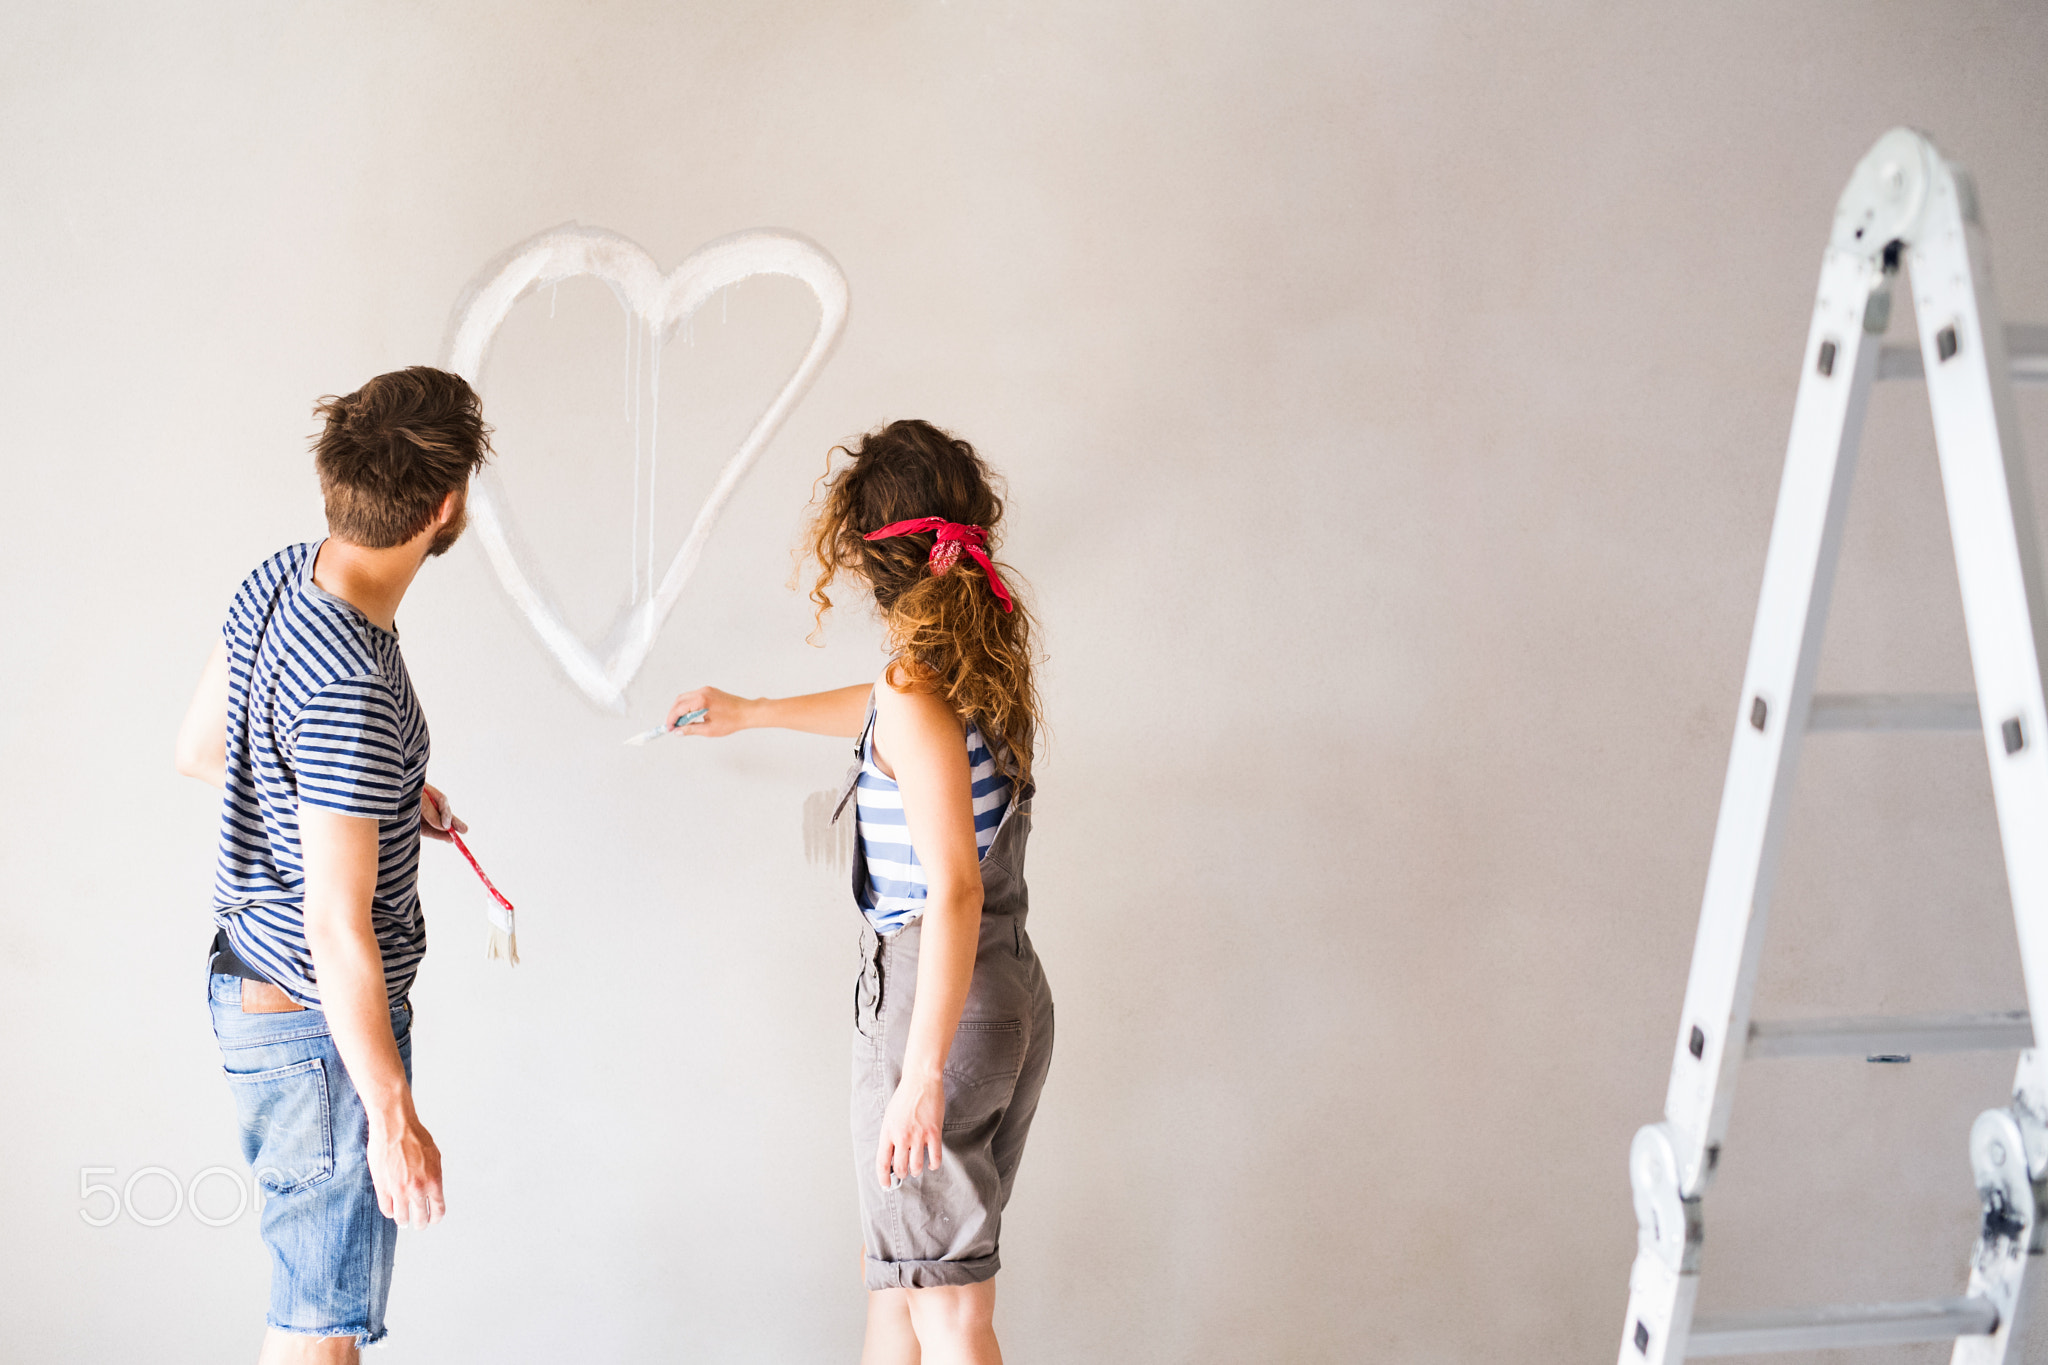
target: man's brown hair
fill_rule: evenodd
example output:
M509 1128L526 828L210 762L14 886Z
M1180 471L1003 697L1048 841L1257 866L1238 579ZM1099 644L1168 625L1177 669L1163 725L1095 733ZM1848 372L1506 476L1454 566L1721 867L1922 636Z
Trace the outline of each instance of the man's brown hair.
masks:
M428 527L448 493L465 489L471 473L490 455L490 430L482 420L478 395L461 376L429 367L415 366L374 377L353 394L321 397L313 412L325 425L311 442L331 533L364 548L388 548L408 542Z

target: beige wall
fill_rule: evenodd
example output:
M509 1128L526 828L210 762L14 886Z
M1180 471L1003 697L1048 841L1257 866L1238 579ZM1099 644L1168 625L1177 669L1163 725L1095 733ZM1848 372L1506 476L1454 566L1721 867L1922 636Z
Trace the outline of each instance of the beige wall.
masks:
M232 1116L200 1001L213 807L169 768L171 732L238 576L321 521L303 445L312 397L438 354L451 303L478 266L526 234L572 219L625 232L667 264L728 230L779 224L824 243L853 285L841 350L744 488L619 720L562 682L469 544L429 568L400 617L445 785L522 916L523 967L485 964L476 886L438 849L424 877L435 943L417 995L419 1105L448 1154L450 1222L402 1241L389 1361L846 1358L862 1311L843 1113L852 915L834 878L800 861L800 799L841 771L842 746L790 735L632 751L617 742L686 684L781 692L862 679L878 665L872 627L846 619L809 651L803 602L783 587L799 511L827 446L889 416L923 414L971 436L1012 479L1011 558L1033 581L1047 626L1054 730L1032 860L1035 932L1061 1003L1056 1069L1007 1229L999 1324L1017 1361L1566 1360L1610 1355L1634 1242L1623 1155L1660 1103L1808 311L1832 204L1857 157L1890 124L1922 125L1978 175L2007 317L2048 319L2048 16L2034 6L888 5L16 6L0 24L0 542L7 646L0 676L0 1084L10 1121L0 1176L0 1355L41 1360L216 1360L254 1349L264 1273L253 1224L83 1225L79 1169L236 1165ZM2007 1061L1783 1064L1747 1077L1708 1220L1706 1306L1956 1293L1973 1217L1966 1126L2004 1093ZM1758 1008L1780 1013L2019 1005L1980 750L1966 740L1829 738L1810 747ZM1969 682L1926 419L1908 390L1880 397L1851 524L1824 686L1959 689ZM602 616L600 561L624 532L609 364L591 361L570 290L554 341L529 301L491 392L506 473L581 609ZM695 469L800 341L804 313L764 283L736 293L725 325L769 367L741 374L708 326L670 352L671 470ZM582 459L598 492L546 505ZM2036 453L2048 447L2039 390L2021 400Z

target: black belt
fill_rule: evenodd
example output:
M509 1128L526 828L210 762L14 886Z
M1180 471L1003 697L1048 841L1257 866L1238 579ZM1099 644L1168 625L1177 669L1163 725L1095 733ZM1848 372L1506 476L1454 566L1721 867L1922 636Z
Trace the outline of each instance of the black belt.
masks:
M210 973L230 975L249 980L271 984L268 977L249 966L235 954L226 937L224 931L217 928L210 950Z

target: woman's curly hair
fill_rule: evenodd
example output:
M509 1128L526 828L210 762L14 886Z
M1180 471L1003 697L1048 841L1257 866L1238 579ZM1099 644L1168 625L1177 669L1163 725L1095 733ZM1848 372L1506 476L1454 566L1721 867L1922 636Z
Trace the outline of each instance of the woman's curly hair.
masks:
M1033 623L1019 576L996 559L1003 506L990 471L970 444L922 420L900 420L833 451L852 460L823 477L808 537L820 571L810 593L820 625L833 604L826 589L843 573L870 589L896 654L884 678L893 686L942 694L960 715L979 724L1000 767L1021 786L1030 781L1033 750L1042 719L1034 672ZM948 571L935 575L929 558L935 533L921 532L868 542L863 536L891 523L930 516L987 528L989 553L1015 603L1006 613L974 558L962 554Z

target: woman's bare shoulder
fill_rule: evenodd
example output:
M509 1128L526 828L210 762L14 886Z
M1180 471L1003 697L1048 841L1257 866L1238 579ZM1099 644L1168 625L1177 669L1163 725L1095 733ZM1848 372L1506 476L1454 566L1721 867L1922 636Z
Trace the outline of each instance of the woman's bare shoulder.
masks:
M899 685L885 670L873 690L878 725L897 735L949 734L956 735L964 733L964 723L946 699L933 690L913 684Z

